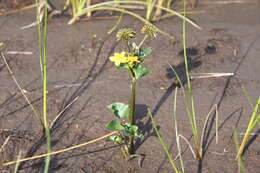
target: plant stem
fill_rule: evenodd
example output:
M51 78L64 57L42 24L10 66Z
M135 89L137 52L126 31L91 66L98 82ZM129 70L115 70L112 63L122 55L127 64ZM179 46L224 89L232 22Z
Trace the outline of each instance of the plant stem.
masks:
M195 112L195 108L193 98L193 96L191 84L189 70L187 54L186 47L186 20L183 19L183 25L182 29L183 31L183 35L182 33L183 39L182 37L183 42L184 58L185 70L187 81L188 89L188 93L186 109L188 114L188 116L192 129L192 130L194 137L195 148L197 157L200 161L202 158L202 156L200 152L201 151L200 146L199 138L197 128L196 116ZM184 0L184 12L183 17L186 18L186 0Z
M250 134L253 130L255 126L259 120L259 115L257 115L258 109L259 111L260 103L260 97L259 97L257 102L255 106L252 114L251 117L250 121L246 130L245 135L240 146L238 150L236 159L239 159L239 156L240 158L244 150L245 146L249 139L250 135Z
M43 33L43 47L40 47L42 50L43 55L41 60L44 62L42 62L43 68L42 66L43 74L43 81L42 79L43 85L43 121L45 129L45 134L47 142L47 153L50 153L51 151L51 138L50 131L47 119L47 12L48 14L47 7L47 0L45 0L44 3L44 14ZM44 168L44 173L48 173L49 168L50 164L50 156L46 156ZM41 35L38 36L41 37ZM39 24L40 26L40 23Z
M131 85L131 92L129 104L130 106L130 108L129 123L132 125L130 126L135 125L135 92L136 84L136 80L133 76L132 78ZM134 136L132 135L130 135L129 144L129 154L134 154Z
M145 35L142 41L139 43L138 48L139 50L140 48L145 41L148 37L148 35Z

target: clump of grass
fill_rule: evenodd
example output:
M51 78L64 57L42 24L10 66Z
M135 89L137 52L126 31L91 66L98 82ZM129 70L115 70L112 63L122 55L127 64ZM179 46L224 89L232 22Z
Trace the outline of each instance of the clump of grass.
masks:
M201 160L203 159L203 151L204 137L206 129L206 126L210 116L213 112L215 109L216 121L216 141L218 141L218 116L217 105L213 106L207 114L205 119L204 122L202 131L200 137L198 130L196 118L195 107L193 98L193 94L191 84L191 79L188 66L188 61L186 49L186 9L184 4L183 20L182 31L183 32L182 36L183 44L184 55L185 73L187 81L187 91L185 90L182 82L179 77L177 73L172 66L170 66L173 72L176 77L178 82L181 87L184 98L185 108L187 115L192 131L194 141L195 149L192 148L192 146L188 140L183 136L179 134L178 129L178 124L176 116L176 99L175 97L174 106L174 114L175 130L176 136L177 146L179 153L178 157L180 157L180 160L183 173L184 171L184 165L182 160L181 153L180 139L182 139L188 144L190 149L193 154L194 158ZM169 155L164 143L162 139L161 140L159 136L159 139L162 146L167 156L170 163L172 164L172 159ZM153 126L157 134L157 130L153 119L151 113L149 113L152 120ZM173 169L176 173L177 170L173 165ZM177 93L177 87L175 90L176 90Z
M189 19L185 17L179 13L168 8L156 5L155 6L155 1L149 0L147 2L137 1L126 1L119 0L115 1L110 1L94 4L84 8L80 8L83 7L77 8L79 10L74 10L73 17L68 23L69 25L74 23L76 21L82 16L89 13L89 12L96 11L104 10L117 11L126 14L130 15L145 23L146 24L152 25L155 27L154 25L150 23L150 21L152 10L155 7L162 10L167 12L173 15L175 15L185 20L191 24L192 25L200 29L202 29L198 25ZM146 19L137 14L124 8L121 8L116 6L114 6L118 4L128 4L133 5L131 4L145 6L147 7ZM168 36L170 38L174 39L174 37L163 31L158 28L157 29L158 31L163 34Z
M184 55L185 73L187 81L187 94L185 91L182 82L178 76L178 75L175 70L171 67L182 89L184 98L185 100L185 107L189 122L192 130L195 148L195 152L196 156L197 159L202 160L203 156L203 144L204 136L206 128L206 125L210 116L214 109L215 109L216 113L216 135L217 137L218 131L217 132L218 115L217 106L211 108L211 109L206 116L203 127L202 131L201 136L199 135L198 130L197 124L195 107L193 98L193 94L191 84L191 79L188 66L188 61L186 49L186 20L183 20L182 30L183 34L182 35L183 45ZM186 6L184 5L184 13L184 18L186 18ZM216 137L216 141L218 138ZM185 0L184 1L185 5Z
M75 15L78 14L83 8L88 7L91 5L91 0L66 0L65 7L64 5L64 10L66 10L70 7L71 7L72 13L73 18L76 18L76 20L79 20L79 17ZM90 11L86 13L87 15L87 17L91 17L91 11Z

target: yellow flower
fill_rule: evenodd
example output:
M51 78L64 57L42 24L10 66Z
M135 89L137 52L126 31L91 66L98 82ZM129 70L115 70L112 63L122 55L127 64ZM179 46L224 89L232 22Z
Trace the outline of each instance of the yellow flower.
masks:
M133 65L135 62L140 63L140 61L139 61L137 56L135 56L131 55L133 54L127 53L123 51L124 52L119 53L115 53L113 56L109 57L109 60L115 63L116 66L118 66L123 63L127 63L129 65Z
M126 63L125 54L127 53L124 52L120 52L122 53L115 53L113 57L112 55L109 59L110 61L114 62L116 66L118 66L122 63Z
M126 58L129 65L131 65L135 63L135 62L140 63L140 61L139 61L137 56L133 56L131 55Z

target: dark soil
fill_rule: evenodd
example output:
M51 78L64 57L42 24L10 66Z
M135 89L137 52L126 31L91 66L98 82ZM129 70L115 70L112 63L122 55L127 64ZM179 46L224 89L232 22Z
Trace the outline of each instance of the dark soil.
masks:
M182 142L183 156L186 172L221 173L234 173L238 171L234 145L229 143L235 128L241 139L249 120L252 111L242 88L245 88L254 104L259 95L260 87L260 48L260 4L252 0L239 4L234 3L222 5L215 3L221 1L201 1L198 10L205 10L205 13L189 15L189 17L198 23L203 29L199 30L189 25L187 40L191 73L226 72L235 74L229 77L198 79L192 80L192 84L196 110L199 132L201 132L206 115L213 105L218 104L219 120L219 142L215 143L215 124L209 122L207 130L204 160L200 162L194 158L184 142ZM68 26L69 17L61 16L49 20L48 29L48 117L50 122L69 104L74 101L61 115L52 130L52 140L53 150L62 149L82 143L109 133L104 127L106 123L114 118L106 106L116 101L127 103L129 94L129 80L127 71L118 71L107 58L115 52L122 50L123 46L115 41L115 34L107 35L107 31L117 22L113 19L82 21ZM120 173L129 172L133 173L158 172L163 173L174 172L166 158L158 140L152 129L151 121L146 114L146 107L151 108L158 127L173 156L177 155L176 139L172 121L174 84L175 78L170 69L169 63L174 67L185 82L181 38L181 21L176 16L157 22L158 27L176 37L174 41L161 34L156 39L150 41L146 44L153 47L153 54L145 61L145 65L153 72L139 82L137 88L137 106L136 115L141 131L145 136L145 140L137 144L135 153L145 155L142 166L138 165L138 158L128 161L124 160L119 147L106 140L67 152L53 156L49 173ZM30 108L14 83L2 59L0 59L0 147L9 135L10 139L0 154L0 162L5 162L17 159L20 150L22 153L22 158L45 153L45 141L42 135L40 127ZM17 55L7 54L6 57L19 83L37 109L41 114L42 104L41 77L37 39L37 27L21 30L20 28L31 23L35 20L35 9L0 17L0 42L4 42L5 46L0 51L32 51L33 55ZM260 173L260 141L256 135L244 153L246 172L251 173ZM180 134L193 141L191 130L184 108L183 98L179 90L177 105L177 116ZM37 159L21 163L19 172L39 173L43 171L44 159ZM126 15L121 24L138 30L142 27L142 23ZM14 166L6 167L0 167L0 173L12 172Z

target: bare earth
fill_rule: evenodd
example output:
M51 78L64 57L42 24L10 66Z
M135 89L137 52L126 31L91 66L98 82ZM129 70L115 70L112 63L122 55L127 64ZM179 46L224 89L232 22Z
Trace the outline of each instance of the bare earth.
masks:
M198 73L219 72L234 73L233 77L226 77L199 79L192 80L198 125L201 133L205 116L213 105L217 104L219 113L219 140L217 145L215 139L215 124L208 124L206 150L203 162L194 159L185 142L182 142L184 164L187 173L235 173L238 169L235 157L234 146L229 143L235 127L241 139L248 122L251 109L242 88L244 87L254 103L260 93L260 3L253 0L244 3L220 5L211 1L201 1L198 10L205 10L205 13L189 15L189 17L198 23L203 29L199 30L188 24L188 31L187 42L190 52L190 69L192 74ZM48 29L48 115L50 122L69 104L73 102L62 114L53 127L52 136L53 151L76 145L109 133L103 126L114 117L105 106L116 101L127 103L130 92L128 73L124 71L118 71L107 58L115 52L122 50L123 46L116 41L114 34L107 36L107 31L112 28L117 20L98 20L82 21L68 26L69 17L61 16L49 20ZM173 83L175 78L170 69L169 63L183 76L184 68L181 53L182 49L181 34L182 21L176 17L171 17L156 24L159 28L176 37L174 41L162 35L146 44L153 47L153 54L145 61L145 65L152 72L137 84L137 107L136 114L141 131L146 137L144 141L138 143L136 153L145 155L141 168L138 158L128 161L124 160L119 147L106 140L64 153L56 155L52 157L50 173L147 173L166 173L173 172L153 131L151 121L146 114L146 108L150 107L161 133L175 158L177 153L176 142L172 119L173 107L173 94L175 90ZM18 153L22 150L22 158L45 153L45 141L42 137L40 127L30 108L14 83L2 59L0 60L0 147L9 135L11 139L0 153L0 162L5 162L17 159ZM0 41L5 43L5 51L30 51L33 55L15 55L7 54L6 58L22 88L27 91L27 96L41 113L42 106L41 75L38 54L37 27L21 30L20 28L31 23L35 20L35 9L0 17ZM248 173L260 173L260 139L256 137L245 152L245 166ZM179 90L177 105L177 117L179 125L179 132L192 142L191 129L184 108L183 96ZM44 159L35 160L21 163L19 172L39 173L43 171ZM126 15L121 26L127 26L138 30L142 27L142 23ZM15 165L0 168L1 173L12 171Z

